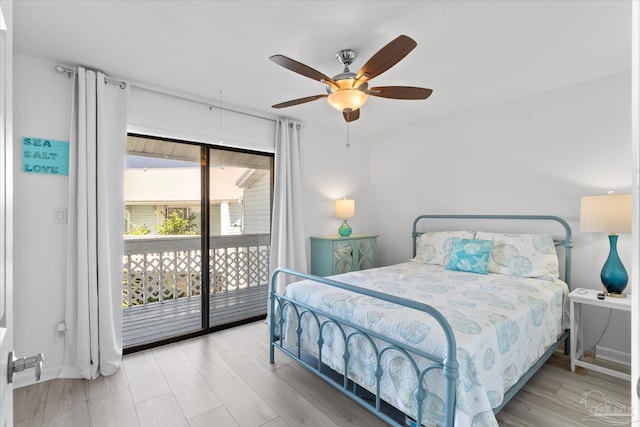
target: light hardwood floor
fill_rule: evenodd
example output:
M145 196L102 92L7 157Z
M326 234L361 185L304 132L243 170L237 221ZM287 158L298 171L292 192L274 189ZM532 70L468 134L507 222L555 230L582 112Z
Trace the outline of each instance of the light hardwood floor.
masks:
M262 321L124 357L124 368L111 377L102 377L93 381L61 379L40 383L14 390L14 426L153 426L280 427L381 426L385 424L295 363L283 354L276 352L276 364L269 365L267 327ZM606 424L588 420L589 410L597 401L580 402L585 392L598 391L608 399L629 406L630 383L583 369L575 373L570 373L568 357L558 354L553 356L499 414L498 419L501 426L602 426Z

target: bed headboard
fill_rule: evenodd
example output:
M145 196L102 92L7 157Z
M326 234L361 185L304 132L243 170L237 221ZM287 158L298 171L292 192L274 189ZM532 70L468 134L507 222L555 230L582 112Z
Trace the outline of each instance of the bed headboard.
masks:
M571 290L571 261L572 239L572 232L568 223L560 217L547 215L481 215L461 214L449 215L428 214L418 216L413 223L412 239L413 241L413 257L416 257L416 240L424 232L419 230L418 224L423 220L439 219L460 220L493 220L497 221L508 220L529 221L533 222L538 221L547 221L559 223L564 229L564 238L560 239L554 237L554 242L556 247L561 246L564 248L564 280Z

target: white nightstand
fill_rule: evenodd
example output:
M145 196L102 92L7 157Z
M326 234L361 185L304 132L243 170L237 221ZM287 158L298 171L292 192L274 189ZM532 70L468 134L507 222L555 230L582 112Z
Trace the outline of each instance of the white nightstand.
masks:
M630 381L630 375L625 373L586 362L582 360L584 350L583 346L582 309L582 305L591 305L599 307L609 308L615 310L631 311L631 298L623 298L607 297L603 300L598 300L597 295L600 291L588 289L579 288L572 291L569 295L570 300L571 342L571 371L575 373L575 367L579 366Z

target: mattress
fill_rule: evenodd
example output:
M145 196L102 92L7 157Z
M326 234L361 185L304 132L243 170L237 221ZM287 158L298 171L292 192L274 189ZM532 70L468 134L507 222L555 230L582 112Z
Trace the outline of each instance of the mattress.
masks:
M503 401L504 394L563 333L568 319L568 286L560 280L551 281L494 274L485 275L446 270L443 266L409 262L401 264L332 276L335 280L431 305L445 315L455 334L460 376L456 386L455 426L498 426L492 410ZM398 341L444 358L446 342L439 325L425 313L315 282L308 280L290 284L285 291L286 296ZM417 384L415 369L399 351L389 351L382 359L381 398L407 414L415 416L417 404L414 394ZM348 377L371 392L375 392L376 351L366 339L357 337L349 346ZM427 397L423 412L423 425L441 425L444 414L444 382L441 371L433 370L426 377ZM344 339L336 326L329 324L323 330L322 362L340 373L344 373ZM303 316L300 343L304 350L318 358L318 326L311 316ZM295 317L285 311L286 345L297 345ZM433 362L417 356L418 363L422 368Z

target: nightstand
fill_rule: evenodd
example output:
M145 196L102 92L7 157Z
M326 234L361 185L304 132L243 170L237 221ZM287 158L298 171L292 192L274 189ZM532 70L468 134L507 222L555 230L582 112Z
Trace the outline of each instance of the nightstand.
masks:
M353 234L347 237L342 237L338 235L318 236L311 236L311 274L322 276L327 276L376 267L377 265L377 235Z
M623 298L607 297L603 300L598 300L597 295L600 291L589 289L578 288L572 291L569 295L570 300L571 342L571 371L575 373L575 367L578 366L630 381L630 375L625 373L608 368L596 365L582 360L584 353L583 343L582 306L589 305L617 310L631 311L631 300L629 297Z

